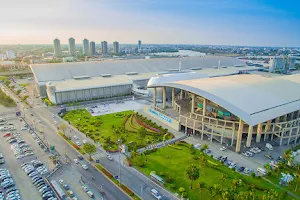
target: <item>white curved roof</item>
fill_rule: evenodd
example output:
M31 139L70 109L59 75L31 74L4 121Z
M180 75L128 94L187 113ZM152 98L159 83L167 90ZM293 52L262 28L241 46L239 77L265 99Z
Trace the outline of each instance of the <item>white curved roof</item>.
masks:
M250 125L254 126L260 123L264 122L300 109L300 74L291 75L276 77L265 77L260 75L250 74L242 74L244 75L225 76L221 77L186 80L171 82L166 82L161 84L151 85L150 87L164 86L178 88L191 92L197 95L202 96L216 103L229 111Z

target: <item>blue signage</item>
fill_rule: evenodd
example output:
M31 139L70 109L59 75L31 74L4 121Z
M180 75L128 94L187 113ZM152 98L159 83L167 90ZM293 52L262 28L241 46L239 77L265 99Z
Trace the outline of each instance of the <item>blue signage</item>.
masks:
M170 123L172 123L172 119L154 110L150 108L149 111L151 113L157 116L166 121Z

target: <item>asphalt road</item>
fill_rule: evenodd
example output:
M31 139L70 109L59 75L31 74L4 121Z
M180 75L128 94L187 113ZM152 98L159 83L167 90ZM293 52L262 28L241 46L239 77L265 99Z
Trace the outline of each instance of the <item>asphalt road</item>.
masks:
M25 118L33 124L32 120L35 118L39 119L43 122L36 125L37 130L42 129L44 132L43 138L51 145L54 145L56 149L64 158L66 153L72 160L77 156L77 152L72 148L56 133L58 124L62 123L61 122L57 115L53 118L51 113L56 113L56 114L60 111L60 107L47 107L42 104L33 107L35 108L23 109L23 103L18 103L18 106L23 110L25 114ZM159 192L162 197L162 200L169 200L176 199L171 193L162 187L150 180L150 179L133 168L122 165L121 170L121 182L128 186L134 192L144 199L154 199L151 193L151 189L155 189ZM75 167L91 182L100 187L101 184L103 184L103 188L106 194L111 193L107 195L108 199L130 199L114 185L109 181L103 175L97 171L91 169L90 165L87 171L77 165ZM112 161L108 161L105 157L99 160L102 165L110 172L115 176L119 174L119 164L118 153L112 155L115 159ZM85 136L85 135L75 130L71 133L76 135L80 137L81 143ZM104 150L98 147L98 151L99 151L105 154ZM125 158L122 154L121 162ZM16 96L9 91L8 92L15 97ZM53 123L57 120L57 125ZM32 113L34 117L30 115ZM93 176L95 180L92 179ZM112 195L111 197L108 195Z
M67 155L68 157L73 158L77 157L78 153L71 147L56 133L57 131L56 125L53 123L52 114L45 106L40 106L36 108L30 108L26 109L23 103L18 103L18 106L25 116L25 120L31 125L35 124L33 121L34 118L31 116L31 112L34 117L41 120L41 125L37 125L42 127L44 132L46 141L51 145L54 145L57 152L59 152L63 159ZM105 192L104 199L111 200L126 200L130 198L125 194L116 186L102 174L96 170L92 168L92 166L88 164L89 170L84 170L81 166L75 165L76 169L90 182L94 182L97 186L103 185L103 189ZM18 98L14 94L7 90L6 93L11 94L9 95L14 99ZM93 176L95 180L92 179ZM77 179L73 181L78 181Z

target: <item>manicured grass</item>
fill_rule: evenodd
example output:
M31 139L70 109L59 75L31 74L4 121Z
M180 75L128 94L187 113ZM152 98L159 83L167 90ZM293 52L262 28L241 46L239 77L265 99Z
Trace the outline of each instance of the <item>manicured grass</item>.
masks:
M279 184L280 180L278 179L282 178L282 177L281 173L290 174L290 175L297 174L296 170L291 167L290 167L285 166L280 169L278 169L270 171L271 172L265 177L274 183L277 184ZM281 187L286 189L299 196L300 196L300 188L296 190L296 192L295 193L295 188L291 187L293 186L288 186L280 185Z
M0 89L0 104L4 106L5 107L15 107L16 105L14 101L1 90L3 89Z
M65 120L70 122L71 124L82 132L86 134L92 139L96 141L101 143L106 150L118 150L117 140L121 138L124 144L128 146L129 150L136 148L141 148L151 143L155 143L163 140L163 134L159 135L155 134L152 135L150 131L144 137L140 137L137 131L141 126L134 122L135 125L131 124L133 127L130 126L130 122L131 118L128 118L124 129L123 123L127 116L135 113L132 111L126 111L118 113L114 113L95 117L91 116L89 112L84 109L67 112L63 117ZM112 127L113 126L122 130L116 133ZM171 135L167 137L168 139ZM110 142L107 141L110 140Z
M133 166L137 167L141 171L149 176L151 171L155 171L159 175L163 173L162 177L166 181L168 176L174 180L170 183L166 183L164 186L174 193L179 193L178 189L182 187L186 190L187 194L190 199L201 199L200 190L197 183L202 182L209 186L213 186L218 183L222 189L230 189L233 180L242 180L242 184L238 187L238 191L246 191L249 189L249 185L255 185L255 192L256 196L261 196L264 190L273 189L278 192L280 192L280 190L264 180L260 178L251 178L250 176L242 175L230 169L214 159L204 154L205 157L211 162L217 164L216 166L208 162L205 167L200 167L200 161L193 158L194 156L198 156L203 153L197 149L194 155L192 155L188 145L188 144L180 143L173 146L176 147L166 147L159 149L154 152L144 156L143 157L145 163L144 167L139 167L139 160L142 156L138 156L131 159ZM191 183L186 174L187 167L192 164L194 164L200 168L200 176L198 180L194 182L192 191L190 188L190 183ZM207 187L203 190L202 199L210 199L212 192ZM220 179L221 175L226 173L227 178L223 183ZM214 199L218 199L215 195ZM175 148L181 148L180 150Z

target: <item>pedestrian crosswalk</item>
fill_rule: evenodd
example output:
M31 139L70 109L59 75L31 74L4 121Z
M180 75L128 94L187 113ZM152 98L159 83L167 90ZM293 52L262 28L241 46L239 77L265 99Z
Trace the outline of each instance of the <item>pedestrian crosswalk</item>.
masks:
M97 151L96 153L92 155L92 159L94 160L98 160L107 156L106 155L105 153L101 151Z

